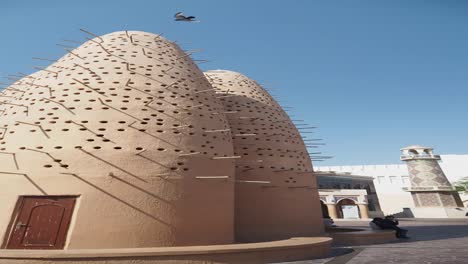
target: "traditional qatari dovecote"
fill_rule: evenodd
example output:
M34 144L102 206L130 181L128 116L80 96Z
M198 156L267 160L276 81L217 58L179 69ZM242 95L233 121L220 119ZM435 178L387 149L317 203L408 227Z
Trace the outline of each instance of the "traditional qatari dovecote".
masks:
M230 71L216 70L205 72L225 107L233 138L235 155L241 156L236 161L236 202L235 220L236 240L244 242L262 241L285 238L293 236L311 236L316 235L322 231L321 219L316 214L321 212L315 177L312 173L312 164L304 143L298 130L280 105L271 97L267 91L254 81L239 73Z
M300 236L316 236L322 232L321 211L310 159L298 132L281 107L255 82L237 73L221 71L209 71L206 78L187 53L159 35L136 31L121 31L90 39L52 64L14 82L0 94L0 238L2 249L94 249L226 244L248 241L262 241Z
M22 247L11 232L20 231L22 227L7 229L20 194L37 202L35 196L59 196L55 204L43 206L71 211L68 235L56 246L71 248L103 248L214 244L233 243L234 170L233 149L230 132L212 132L229 128L222 106L204 75L186 54L173 43L157 35L135 31L113 33L91 39L46 68L16 82L1 93L0 180L0 236L9 238L9 245ZM59 203L65 198L74 199L73 209Z

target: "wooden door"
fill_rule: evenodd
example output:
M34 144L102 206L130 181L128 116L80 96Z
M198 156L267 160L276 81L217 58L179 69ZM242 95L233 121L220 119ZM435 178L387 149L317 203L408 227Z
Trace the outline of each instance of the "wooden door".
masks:
M76 197L52 196L23 196L19 198L17 206L14 213L8 239L6 246L7 249L63 249L65 244L67 233L69 226L75 203Z

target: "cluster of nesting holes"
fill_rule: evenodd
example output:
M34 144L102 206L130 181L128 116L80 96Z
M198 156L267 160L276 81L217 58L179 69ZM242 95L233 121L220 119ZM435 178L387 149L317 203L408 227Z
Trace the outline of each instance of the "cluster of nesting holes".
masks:
M36 102L36 98L49 98L55 101L39 100L49 107L36 109L43 114L39 119L45 123L35 122L38 126L30 128L29 132L42 136L40 131L51 132L55 126L43 127L48 124L54 126L62 113L69 115L69 111L74 111L78 115L80 110L90 111L105 110L128 111L129 107L120 104L138 103L145 104L153 100L155 109L140 106L139 111L150 112L157 112L167 116L184 114L189 116L198 111L186 111L185 109L193 105L201 105L199 116L225 124L223 118L216 118L209 113L222 111L221 106L217 103L213 106L212 97L204 93L196 94L181 91L190 91L195 83L204 83L192 75L193 70L185 65L194 65L189 58L177 59L181 55L175 48L163 41L155 43L162 52L155 54L148 49L142 50L141 46L148 47L154 45L154 41L145 41L135 40L140 46L130 43L126 36L119 36L111 41L119 44L103 44L111 54L106 53L98 44L89 42L76 50L75 54L68 54L57 63L50 66L50 72L38 72L36 76L34 89L25 83L17 85L20 90L29 91L21 96L19 105L28 105L33 106ZM140 125L155 124L161 128L150 132L163 133L168 132L175 134L196 135L191 126L179 129L176 125L168 130L163 129L165 121L159 117L157 120L144 120ZM130 67L130 75L134 76L128 83L115 80L109 80L110 73L120 75L128 72L126 62L115 56L127 59ZM214 151L216 143L228 139L223 136L212 136L202 135L211 139L202 146ZM137 65L131 62L137 56L156 57L155 64ZM142 83L136 84L136 73L153 78L162 78L167 84L148 79L143 83L145 88L141 88ZM56 130L67 132L77 129L84 131L89 130L85 126L89 121L81 121L82 126L60 127ZM157 151L172 151L176 153L190 153L198 151L159 147ZM89 129L101 133L110 130L111 126L103 126ZM18 114L25 113L24 109L18 112L19 107L10 106L7 110L11 113ZM146 96L141 91L148 93L159 93L160 97ZM95 144L98 140L88 136L85 141ZM103 105L95 97L101 95L105 103L111 106ZM105 142L111 142L102 134L95 134ZM105 147L96 145L88 147L97 150ZM124 149L119 146L105 145L117 150ZM127 131L128 127L115 128L121 132ZM143 151L143 147L135 147L134 151ZM32 148L44 150L44 146L37 146ZM139 128L139 132L147 132L146 128ZM175 170L184 164L177 164L177 166L170 169ZM181 72L186 72L186 76L180 79ZM188 101L182 104L177 101L182 99ZM171 71L165 72L169 67L175 67ZM15 130L9 130L8 134L14 134ZM85 146L75 146L75 148L89 148ZM47 168L55 166L50 164L45 164ZM168 110L167 107L174 107L176 110ZM101 124L108 124L108 121L100 121ZM63 146L54 146L58 151ZM151 113L151 117L157 117L156 113ZM120 120L120 124L129 124ZM175 82L170 88L166 87ZM53 72L57 72L59 79ZM203 154L210 154L205 150ZM215 151L212 155L219 155ZM120 101L114 98L121 97Z

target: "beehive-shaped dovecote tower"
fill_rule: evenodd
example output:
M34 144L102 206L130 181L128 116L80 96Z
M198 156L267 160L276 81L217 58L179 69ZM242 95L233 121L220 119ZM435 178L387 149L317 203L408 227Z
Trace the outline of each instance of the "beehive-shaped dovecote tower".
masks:
M7 248L78 248L119 248L230 243L234 241L233 221L234 205L234 165L232 141L222 104L216 97L211 85L186 53L173 43L155 34L135 31L122 31L91 39L46 68L15 82L0 94L0 240L5 241ZM30 217L41 222L24 223ZM47 235L39 230L49 230Z
M236 205L235 216L236 240L240 242L265 241L296 236L313 236L322 232L322 217L315 177L313 173L311 161L304 143L298 130L280 105L269 95L267 91L254 81L243 75L236 72L220 70L204 72L224 105L233 138L235 155L240 156L236 161Z
M464 207L457 191L456 192L446 177L438 162L441 159L439 155L434 155L432 148L425 147L417 145L413 145L401 149L402 153L401 160L406 162L408 168L411 186L407 189L411 194L416 207L415 212L415 217L446 217L455 216L459 210L453 210L453 208L460 207Z

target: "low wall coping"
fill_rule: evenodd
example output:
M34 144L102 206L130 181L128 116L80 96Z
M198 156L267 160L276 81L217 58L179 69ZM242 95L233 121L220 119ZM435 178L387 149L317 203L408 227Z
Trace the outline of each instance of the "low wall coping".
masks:
M300 248L314 246L324 246L332 243L332 238L328 237L296 237L290 239L266 242L254 243L231 244L217 245L193 246L167 247L137 248L94 249L80 249L58 250L21 250L0 249L0 259L68 259L91 258L113 258L134 257L157 256L172 256L213 254L236 253L246 252L265 251Z

